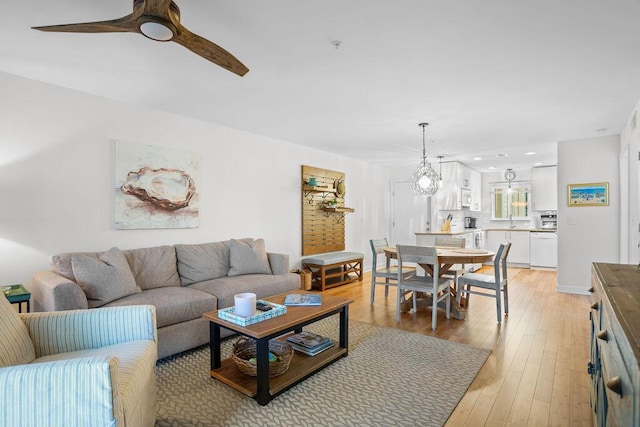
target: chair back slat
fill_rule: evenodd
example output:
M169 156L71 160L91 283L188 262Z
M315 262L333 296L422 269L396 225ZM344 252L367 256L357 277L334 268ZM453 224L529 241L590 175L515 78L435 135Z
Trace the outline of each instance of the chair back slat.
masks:
M384 248L389 246L387 238L382 238L384 239L374 239L370 240L370 244L373 252L374 257L384 252Z
M494 261L494 270L496 286L500 288L501 281L507 277L507 257L511 247L511 243L505 243L501 244L495 256Z
M433 266L434 272L434 276L438 278L438 273L439 265L436 247L401 245L397 245L397 255L399 264L402 265L405 263L428 264Z

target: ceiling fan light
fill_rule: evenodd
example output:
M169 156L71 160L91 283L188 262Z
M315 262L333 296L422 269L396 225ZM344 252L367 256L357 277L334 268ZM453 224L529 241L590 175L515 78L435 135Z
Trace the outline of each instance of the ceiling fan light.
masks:
M171 28L160 23L151 21L147 21L142 23L139 28L142 34L147 37L154 40L159 41L169 41L173 38L174 34Z

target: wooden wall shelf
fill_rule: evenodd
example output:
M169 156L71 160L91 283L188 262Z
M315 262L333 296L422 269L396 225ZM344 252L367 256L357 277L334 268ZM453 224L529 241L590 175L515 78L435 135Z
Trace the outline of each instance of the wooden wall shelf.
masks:
M350 213L355 212L355 209L347 207L337 207L333 208L331 207L321 206L320 209L326 212L343 213Z
M345 214L356 210L344 206L344 187L340 193L337 189L339 184L344 183L344 173L303 165L301 174L302 230L302 255L310 255L345 250ZM327 201L337 200L337 207L327 207ZM312 177L318 185L311 186L307 184Z

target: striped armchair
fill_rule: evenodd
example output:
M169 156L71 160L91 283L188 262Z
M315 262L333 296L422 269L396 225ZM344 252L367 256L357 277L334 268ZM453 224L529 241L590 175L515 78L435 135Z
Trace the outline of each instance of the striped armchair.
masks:
M152 426L155 422L155 379L154 368L157 357L157 337L154 306L132 306L42 313L18 314L4 297L0 294L0 400L2 407L0 411L0 426Z

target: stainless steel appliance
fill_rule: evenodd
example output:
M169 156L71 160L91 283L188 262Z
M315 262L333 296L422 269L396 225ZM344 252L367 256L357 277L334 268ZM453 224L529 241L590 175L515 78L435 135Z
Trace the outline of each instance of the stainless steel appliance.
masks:
M468 217L464 217L465 228L471 229L475 229L476 227L476 218L467 216Z
M545 213L540 216L540 222L541 226L540 227L541 229L550 230L556 230L557 228L557 214L555 213Z

